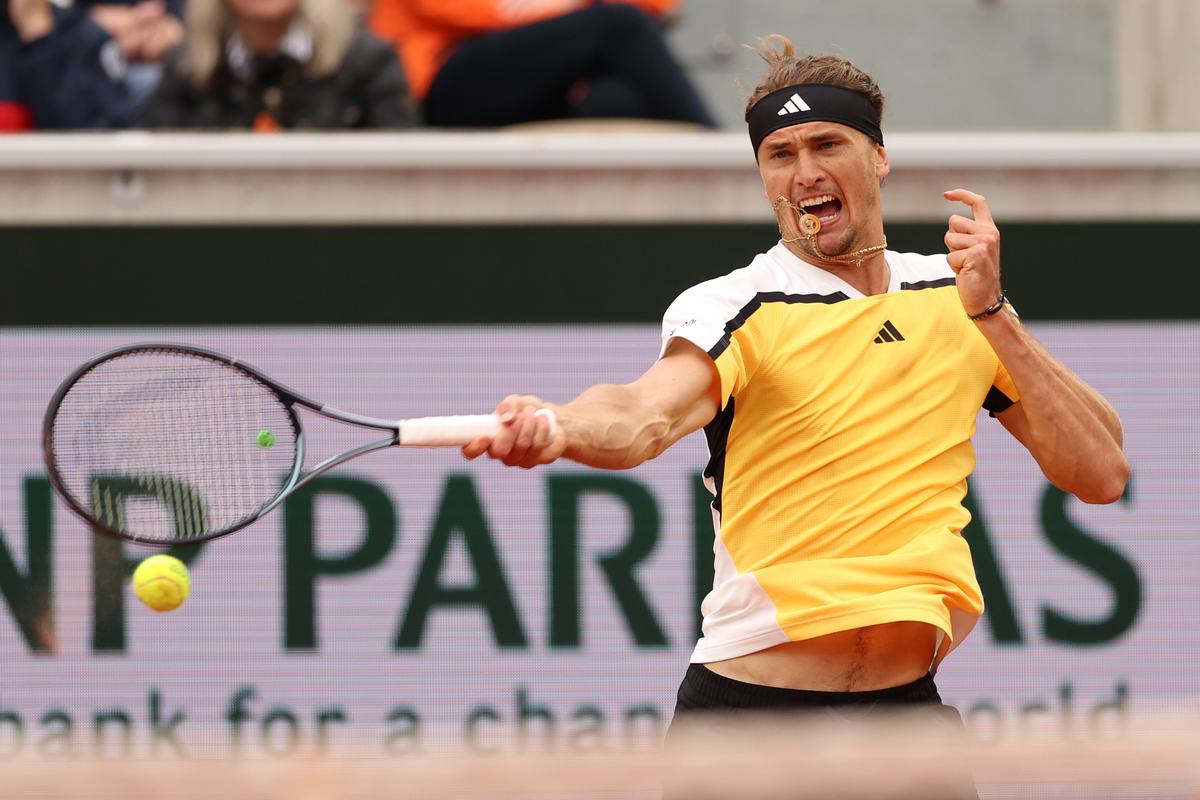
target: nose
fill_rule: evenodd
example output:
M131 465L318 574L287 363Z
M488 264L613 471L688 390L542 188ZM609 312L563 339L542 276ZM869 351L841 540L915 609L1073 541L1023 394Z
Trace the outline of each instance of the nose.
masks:
M823 170L818 163L817 159L807 152L801 152L795 160L794 165L794 180L797 185L806 189L815 188L826 176Z

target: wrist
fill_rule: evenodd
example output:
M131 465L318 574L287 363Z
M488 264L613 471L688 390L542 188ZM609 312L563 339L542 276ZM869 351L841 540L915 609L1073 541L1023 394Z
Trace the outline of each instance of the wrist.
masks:
M986 308L974 313L967 310L968 318L973 321L979 321L990 317L1002 311L1008 302L1005 295L1002 290L996 301L991 305Z

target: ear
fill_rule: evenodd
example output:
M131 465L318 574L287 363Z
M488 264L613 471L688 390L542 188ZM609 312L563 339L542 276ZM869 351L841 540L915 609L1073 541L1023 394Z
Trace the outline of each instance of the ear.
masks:
M890 163L886 149L881 145L876 145L875 150L875 174L878 179L882 181L890 172Z

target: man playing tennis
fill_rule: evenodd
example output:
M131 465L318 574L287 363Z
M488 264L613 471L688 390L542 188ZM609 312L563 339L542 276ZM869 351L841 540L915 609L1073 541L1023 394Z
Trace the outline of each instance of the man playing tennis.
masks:
M1104 399L1053 357L1021 326L1001 290L999 234L984 197L961 188L944 193L947 200L965 204L970 215L952 215L944 239L950 255L927 256L886 251L879 189L890 168L880 127L884 99L874 80L846 60L832 56L798 57L789 40L777 35L762 53L769 71L748 102L746 118L767 197L775 209L783 239L748 266L685 291L665 313L662 357L631 385L595 385L567 404L553 405L531 396L509 396L497 406L502 429L463 448L469 459L485 453L511 466L531 467L564 458L600 468L629 468L655 457L690 432L704 427L712 457L704 474L712 492L717 539L714 587L703 603L704 630L679 691L675 722L688 711L941 703L931 674L948 652L962 641L982 612L982 598L962 530L970 518L962 503L975 458L970 440L981 405L1028 449L1050 482L1088 503L1110 503L1122 496L1129 471L1118 416Z

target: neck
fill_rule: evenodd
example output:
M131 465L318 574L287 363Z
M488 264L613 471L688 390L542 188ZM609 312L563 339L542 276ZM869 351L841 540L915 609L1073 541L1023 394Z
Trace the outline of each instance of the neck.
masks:
M255 55L267 55L279 52L291 23L290 16L285 18L264 20L243 18L238 20L237 29L250 52Z
M867 296L886 293L890 282L890 270L883 252L875 252L866 257L859 265L819 258L814 254L801 248L799 242L784 242L786 248L802 260L836 276Z
M887 245L878 214L870 231L863 235L859 232L850 231L859 246L864 240L878 243L850 248L841 253L831 254L823 251L819 238L823 226L820 218L798 207L785 196L780 195L773 204L779 226L781 241L796 256L841 278L865 294L875 294L887 291L890 275L883 252Z

